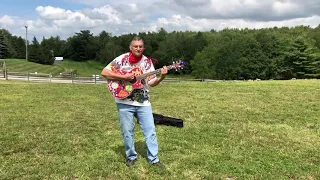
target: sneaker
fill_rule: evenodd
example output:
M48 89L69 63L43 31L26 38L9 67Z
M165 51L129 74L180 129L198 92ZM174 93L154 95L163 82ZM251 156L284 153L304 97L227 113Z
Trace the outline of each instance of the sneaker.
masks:
M126 162L126 166L130 167L134 165L136 161L136 159L130 160L132 159L127 159Z
M151 165L159 167L163 169L165 169L166 168L164 164L159 161L159 162L154 163Z

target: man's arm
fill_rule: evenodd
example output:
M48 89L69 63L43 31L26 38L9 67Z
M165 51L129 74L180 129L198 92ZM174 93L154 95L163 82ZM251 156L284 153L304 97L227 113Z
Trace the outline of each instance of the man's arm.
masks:
M101 77L102 76L109 80L126 80L130 81L130 80L134 79L134 75L131 73L130 73L123 75L113 72L113 71L106 68L104 68L101 73Z
M152 87L157 86L166 76L168 71L166 66L165 65L162 69L161 67L161 74L160 78L157 78L154 80L149 81L149 85Z

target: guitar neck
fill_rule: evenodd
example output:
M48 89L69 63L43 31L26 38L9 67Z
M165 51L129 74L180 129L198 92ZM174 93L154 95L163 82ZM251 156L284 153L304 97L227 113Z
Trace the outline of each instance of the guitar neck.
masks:
M149 76L156 74L161 73L161 69L161 68L154 71L149 72L135 77L138 79L144 79L148 77ZM172 69L172 66L166 66L168 70Z

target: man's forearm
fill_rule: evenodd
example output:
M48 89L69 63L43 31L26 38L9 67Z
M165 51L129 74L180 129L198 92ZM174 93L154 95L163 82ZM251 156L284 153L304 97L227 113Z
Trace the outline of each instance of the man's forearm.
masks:
M120 74L118 74L110 70L106 69L105 69L101 72L101 76L102 76L110 80L124 80L125 78Z
M167 75L162 75L161 77L156 79L151 83L149 85L152 87L157 86L166 76Z

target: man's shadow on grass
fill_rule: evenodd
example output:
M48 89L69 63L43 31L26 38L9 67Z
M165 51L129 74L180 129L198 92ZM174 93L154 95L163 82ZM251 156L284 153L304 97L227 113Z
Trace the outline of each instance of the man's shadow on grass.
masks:
M147 158L147 152L146 145L144 141L138 141L134 143L135 149L135 150L137 153L137 158L140 159L146 159L144 160L148 161ZM124 160L126 159L125 150L124 146L122 145L118 146L113 148L113 150L117 153L115 154L119 154Z

